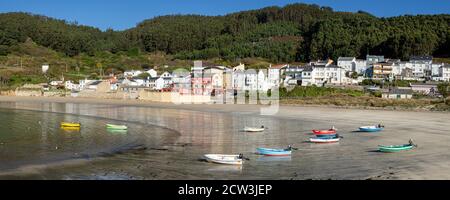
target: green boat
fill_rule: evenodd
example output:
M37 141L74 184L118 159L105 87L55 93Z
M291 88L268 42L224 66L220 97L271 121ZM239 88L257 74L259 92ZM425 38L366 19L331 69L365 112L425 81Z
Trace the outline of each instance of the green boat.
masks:
M379 151L384 152L397 152L401 151L410 150L415 147L417 147L417 145L411 140L410 139L409 144L399 145L391 145L389 146L379 145Z
M127 130L127 126L123 125L116 125L110 124L106 124L107 129L123 130Z
M115 129L107 129L107 132L111 134L119 134L117 135L127 134L128 132L127 130Z

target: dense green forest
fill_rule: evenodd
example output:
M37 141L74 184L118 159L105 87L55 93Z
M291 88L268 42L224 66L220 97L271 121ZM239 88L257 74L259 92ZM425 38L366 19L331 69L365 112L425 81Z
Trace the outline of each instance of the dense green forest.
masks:
M105 51L113 54L134 55L153 52L163 52L181 60L219 58L232 61L241 58L264 58L272 62L284 62L305 61L328 58L335 59L340 56L353 56L364 58L366 54L382 54L388 57L406 59L411 55L433 55L439 57L450 57L450 15L434 15L402 16L387 18L379 18L362 11L356 13L334 12L331 8L302 4L293 4L283 7L269 7L257 10L246 11L219 16L177 15L163 16L143 21L135 27L124 31L104 30L41 16L24 13L10 13L0 14L0 55L6 55L14 51L13 47L30 39L35 43L71 57L82 54L92 56Z

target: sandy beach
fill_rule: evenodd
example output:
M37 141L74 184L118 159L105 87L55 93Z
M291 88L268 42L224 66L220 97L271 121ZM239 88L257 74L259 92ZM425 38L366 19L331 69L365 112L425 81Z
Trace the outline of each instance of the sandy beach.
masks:
M19 109L97 117L153 125L173 131L173 133L151 138L158 142L141 150L136 149L81 162L68 162L35 166L25 166L19 169L0 172L0 179L450 179L450 154L447 149L450 142L450 113L349 109L322 107L281 106L275 115L260 115L260 105L224 105L216 104L180 105L132 100L81 99L75 98L13 97L0 96L0 107L11 109ZM205 153L243 153L251 159L241 167L223 166L204 162L199 158ZM344 138L337 144L313 144L306 142L311 135L310 129L324 129L335 126ZM267 158L254 154L256 147L284 147L290 144L300 149L288 158ZM420 146L416 149L409 151L389 154L376 151L378 145L405 144L412 138ZM356 133L357 127L382 123L387 127L384 131L379 133ZM270 128L263 133L244 133L239 131L246 125L257 126L263 124ZM147 137L150 133L141 133Z

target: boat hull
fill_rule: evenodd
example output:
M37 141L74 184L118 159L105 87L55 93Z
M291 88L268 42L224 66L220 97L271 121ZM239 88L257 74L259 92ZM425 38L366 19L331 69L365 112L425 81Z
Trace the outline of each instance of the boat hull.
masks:
M245 127L244 130L246 132L262 132L266 129L264 128L255 128Z
M338 138L338 135L337 134L333 134L327 135L324 134L320 135L316 135L316 138L325 139L331 139Z
M336 134L336 130L312 130L312 132L316 135L332 135Z
M270 156L290 156L292 152L291 150L277 149L261 148L257 148L257 153L261 155Z
M379 128L374 126L372 127L361 127L358 129L362 132L378 132L383 130L383 128Z
M396 152L410 150L415 146L411 145L407 145L393 146L384 146L380 145L379 147L379 151L382 152Z
M127 126L121 125L116 125L108 124L105 126L109 129L123 130L127 130Z
M210 162L218 164L233 165L242 165L243 163L242 159L238 159L239 155L230 155L212 154L206 154L204 156L207 161Z
M61 127L79 127L82 125L79 123L72 123L62 122L61 125Z
M335 143L340 141L340 138L325 139L321 138L310 138L310 142L315 143Z

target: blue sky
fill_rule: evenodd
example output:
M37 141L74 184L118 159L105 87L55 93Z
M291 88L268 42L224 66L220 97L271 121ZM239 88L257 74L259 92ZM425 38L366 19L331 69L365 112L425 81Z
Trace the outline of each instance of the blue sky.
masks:
M191 14L214 15L222 15L233 12L252 9L256 9L272 5L282 6L292 3L300 3L317 4L321 6L329 6L338 11L353 11L364 10L377 16L384 17L395 16L407 14L415 15L418 14L450 14L450 0L75 0L0 0L0 13L18 11L44 15L60 19L64 19L70 21L76 21L80 24L97 27L103 30L110 28L117 30L121 30L133 27L138 23L144 20L157 16L171 14Z

